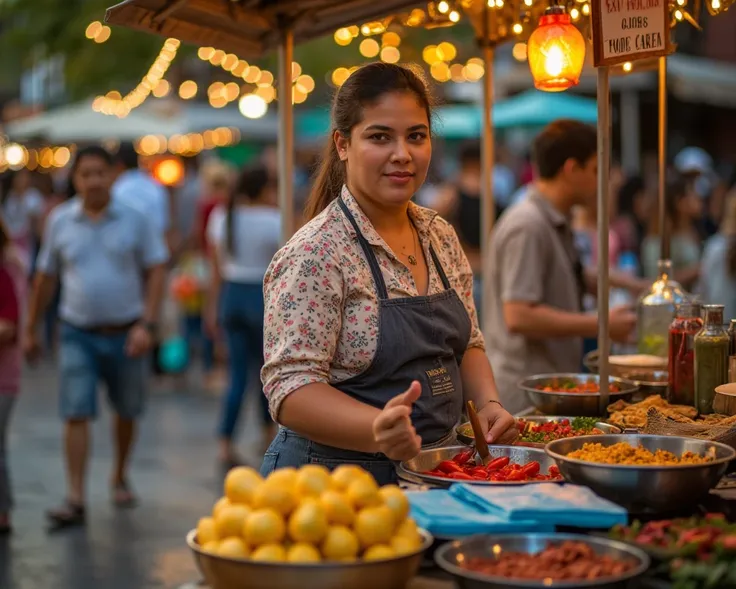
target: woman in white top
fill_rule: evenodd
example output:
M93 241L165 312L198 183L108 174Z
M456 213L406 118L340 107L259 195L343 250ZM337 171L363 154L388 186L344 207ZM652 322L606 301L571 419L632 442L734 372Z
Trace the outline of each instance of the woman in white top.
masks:
M40 235L40 228L44 205L43 197L39 190L33 186L31 172L25 169L21 169L10 174L7 179L0 200L0 214L8 230L11 240L16 247L22 258L23 263L30 268L36 241Z
M217 323L224 330L228 346L229 364L229 383L227 392L223 399L222 413L219 428L221 461L227 465L237 463L238 459L233 447L233 438L244 395L252 376L255 382L259 382L260 370L263 364L263 278L272 258L279 248L280 228L280 213L275 207L275 184L264 167L258 167L243 171L226 207L219 207L213 211L207 227L208 242L212 245L211 255L214 276L204 317L211 331ZM274 433L274 425L270 417L266 397L260 394L261 414L264 426L264 439L270 441Z

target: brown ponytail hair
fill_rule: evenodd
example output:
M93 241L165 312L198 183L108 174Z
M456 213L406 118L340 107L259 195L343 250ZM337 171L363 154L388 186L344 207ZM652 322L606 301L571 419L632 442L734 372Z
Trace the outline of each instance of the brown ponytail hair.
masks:
M376 62L364 66L355 71L335 93L331 110L331 128L310 195L305 206L305 216L309 221L322 212L339 194L342 186L346 181L345 164L340 160L333 136L337 132L344 137L349 138L352 130L362 119L362 108L375 103L385 94L396 92L407 92L413 94L421 106L425 108L431 126L432 112L432 99L426 82L423 76L418 70L400 65Z

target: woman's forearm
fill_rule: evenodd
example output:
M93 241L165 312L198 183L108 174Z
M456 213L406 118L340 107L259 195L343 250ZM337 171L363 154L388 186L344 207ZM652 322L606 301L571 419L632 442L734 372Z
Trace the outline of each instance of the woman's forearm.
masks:
M377 408L364 404L329 385L321 383L313 383L300 388L288 395L281 404L278 417L280 423L314 442L345 449L371 453L379 452L373 436L373 422L380 412Z
M475 347L466 351L460 368L463 387L463 395L465 404L471 399L474 403L478 411L491 400L499 400L498 392L490 363L483 349Z

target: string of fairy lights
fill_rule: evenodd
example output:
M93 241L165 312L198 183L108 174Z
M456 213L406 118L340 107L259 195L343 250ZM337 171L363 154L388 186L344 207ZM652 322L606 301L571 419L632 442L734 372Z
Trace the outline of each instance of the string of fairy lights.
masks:
M425 6L379 20L338 28L333 35L334 42L341 48L356 44L361 57L368 59L379 59L387 63L400 62L402 37L412 28L434 29L454 26L465 18L476 28L485 3L493 10L490 40L494 45L512 40L512 56L520 63L528 59L526 41L549 4L548 0L431 0ZM237 101L240 112L246 117L259 118L266 114L270 103L278 99L274 73L214 47L200 47L197 53L199 59L230 74L231 81L214 81L203 89L193 80L184 80L175 89L166 76L181 46L178 39L170 38L165 40L151 66L138 84L126 95L114 89L95 98L92 107L98 113L123 118L150 98L164 98L175 91L182 100L191 100L205 94L212 108L222 108ZM445 40L422 48L421 55L431 77L439 83L478 82L485 74L483 61L477 57L461 58L459 48ZM169 137L148 134L137 142L139 152L146 155L164 154L193 155L205 150L237 143L240 139L237 129L219 128L203 132ZM29 149L15 142L0 146L0 169L26 167L43 171L67 165L75 146L51 146L38 149ZM315 79L303 72L299 63L292 62L292 104L303 104L314 91L316 86ZM669 2L672 25L685 21L699 28L698 15L700 4L698 0L676 0ZM557 4L565 7L573 23L587 35L591 0L557 0ZM85 37L98 45L107 42L112 34L111 28L95 20L85 28ZM340 66L328 73L326 82L336 87L342 85L357 68ZM705 0L708 14L717 15L728 9L736 0ZM626 63L619 66L622 73L635 71L635 64Z

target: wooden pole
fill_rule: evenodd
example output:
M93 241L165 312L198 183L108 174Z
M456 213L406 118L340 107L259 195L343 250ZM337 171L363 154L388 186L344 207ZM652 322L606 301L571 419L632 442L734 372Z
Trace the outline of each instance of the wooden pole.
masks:
M600 393L600 415L604 415L609 401L609 354L610 350L609 327L609 269L608 265L609 253L609 177L611 132L610 109L610 88L608 67L598 67L597 74L597 154L598 178L597 205L598 249L598 334Z
M495 216L495 209L493 189L494 139L492 116L494 87L493 82L494 49L491 43L491 24L492 12L484 1L484 18L483 37L481 45L485 71L483 82L482 152L481 201L481 276L482 309L481 316L485 323L491 315L491 298L488 286L487 263L489 256L489 244Z
M294 132L292 90L293 33L290 27L285 27L282 32L282 36L278 51L278 113L279 117L278 136L278 200L281 213L281 240L283 245L290 238L294 230L294 192L293 185L294 163Z
M661 242L660 249L660 259L670 259L670 243L666 215L666 204L667 146L667 56L661 56L658 61L658 208L658 216Z

